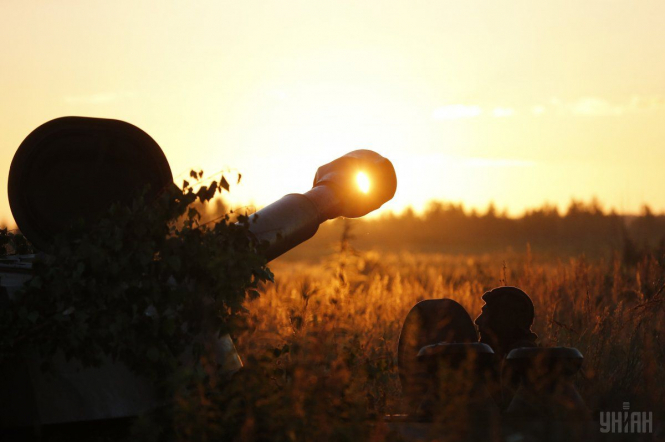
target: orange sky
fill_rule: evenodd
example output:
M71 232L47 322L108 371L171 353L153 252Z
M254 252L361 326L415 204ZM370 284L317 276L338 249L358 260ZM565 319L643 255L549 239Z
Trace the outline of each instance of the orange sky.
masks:
M0 177L5 183L13 153L26 135L37 126L58 116L77 115L124 119L144 129L163 147L175 176L197 167L211 173L227 167L243 172L243 183L232 191L233 204L262 206L287 193L307 191L317 166L354 149L370 148L392 159L398 172L398 192L387 209L421 208L430 198L464 202L467 207L485 208L490 201L514 214L547 201L565 207L571 197L589 199L595 195L609 207L636 213L645 201L658 210L665 209L665 32L665 2L659 1L401 1L364 2L272 1L183 1L1 0L0 11ZM0 193L0 224L12 222L5 191Z

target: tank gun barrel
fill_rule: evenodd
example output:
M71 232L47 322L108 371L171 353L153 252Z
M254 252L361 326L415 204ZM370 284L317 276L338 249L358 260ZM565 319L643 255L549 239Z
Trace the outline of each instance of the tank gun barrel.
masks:
M312 188L303 194L289 194L260 210L250 217L250 231L261 241L267 241L269 245L265 255L269 261L283 254L313 236L321 223L340 216L355 218L363 216L377 209L394 196L397 184L396 174L391 162L377 153L370 150L356 150L320 167L316 173Z

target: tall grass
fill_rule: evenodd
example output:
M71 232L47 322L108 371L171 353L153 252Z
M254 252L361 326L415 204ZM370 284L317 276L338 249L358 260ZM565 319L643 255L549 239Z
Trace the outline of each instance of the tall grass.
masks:
M583 368L576 378L576 385L596 420L599 411L620 410L622 402L630 401L634 410L655 411L654 420L661 423L665 396L665 351L662 342L665 322L663 312L663 288L665 273L656 259L647 255L636 267L625 266L618 257L590 262L583 257L563 260L542 260L531 252L452 257L444 254L401 254L357 253L348 249L317 265L306 262L277 262L272 266L277 282L265 286L261 297L246 304L249 314L234 338L246 369L224 385L201 386L201 397L182 409L176 426L187 439L214 437L200 433L217 427L212 435L245 440L386 440L394 436L383 421L383 415L404 412L396 362L396 349L402 322L410 308L421 299L448 297L460 302L474 318L480 311L484 291L500 285L517 285L531 295L537 312L534 327L541 345L577 347L585 357Z

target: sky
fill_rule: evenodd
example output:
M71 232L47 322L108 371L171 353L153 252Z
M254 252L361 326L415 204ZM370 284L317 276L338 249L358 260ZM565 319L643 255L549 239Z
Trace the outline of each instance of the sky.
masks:
M645 203L658 211L665 210L665 2L646 0L368 1L187 1L0 0L0 180L6 182L13 153L31 130L54 118L70 115L120 119L136 125L152 136L164 150L178 183L192 169L202 169L209 175L221 171L244 177L228 196L233 207L261 207L288 193L308 191L317 167L355 149L373 149L394 162L399 186L394 199L380 210L400 211L409 206L421 211L431 199L464 203L467 208L485 209L490 202L514 215L547 202L565 209L572 198L588 200L595 196L608 208L636 214ZM13 224L6 193L0 192L0 224Z

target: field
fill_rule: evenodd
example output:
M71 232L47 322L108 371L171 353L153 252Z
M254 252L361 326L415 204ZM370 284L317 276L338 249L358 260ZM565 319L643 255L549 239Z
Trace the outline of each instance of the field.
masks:
M168 380L164 406L134 422L129 440L256 441L400 440L399 429L384 416L408 413L397 368L397 345L404 319L412 307L423 299L450 298L460 303L474 319L481 311L483 292L501 285L519 286L533 298L536 316L533 328L541 347L576 347L585 357L574 383L590 411L584 429L598 436L600 413L622 410L626 401L634 411L652 412L655 440L663 436L665 412L665 351L661 341L665 327L663 304L665 284L665 243L660 236L665 217L649 213L629 219L574 205L563 217L555 211L537 211L516 220L494 214L465 214L459 207L436 208L423 217L403 216L354 223L339 221L324 224L316 237L269 264L275 280L260 266L264 259L246 247L247 237L237 225L220 223L213 229L199 229L190 216L176 236L164 237L162 219L151 216L155 208L136 203L137 214L123 211L113 220L119 228L71 232L77 240L63 241L50 265L37 267L39 284L31 283L14 308L5 310L3 350L9 354L17 342L47 351L55 347L93 364L95 353L117 354L141 373ZM469 411L468 370L459 370L455 375L461 392L445 396L429 437L438 440L543 440L513 434L497 414L484 417ZM230 378L218 369L219 355L206 353L184 325L206 323L228 326L245 367ZM1 231L14 253L21 250L20 237ZM182 363L178 356L191 349L201 364ZM208 293L222 293L218 309L210 307ZM258 287L247 285L252 275L264 275ZM182 198L177 210L185 210L189 203ZM550 440L572 440L565 435ZM154 228L158 235L144 235Z
M261 297L245 304L250 313L243 324L238 325L234 338L246 368L229 383L199 386L200 394L183 398L176 422L178 433L190 440L233 436L241 440L386 440L395 437L383 420L383 415L404 412L396 363L396 349L402 322L410 308L418 301L430 298L451 298L462 304L474 319L480 311L485 290L501 285L517 285L531 295L537 312L534 327L541 346L566 346L578 348L586 358L575 383L596 422L600 411L619 411L623 402L630 402L633 410L654 411L654 432L663 418L665 395L665 351L661 341L665 324L662 293L665 276L661 263L648 254L635 265L624 264L617 253L596 259L542 257L529 251L470 255L420 254L416 253L356 252L348 245L319 262L282 260L271 264L276 283L264 285ZM462 420L456 425L470 425Z

